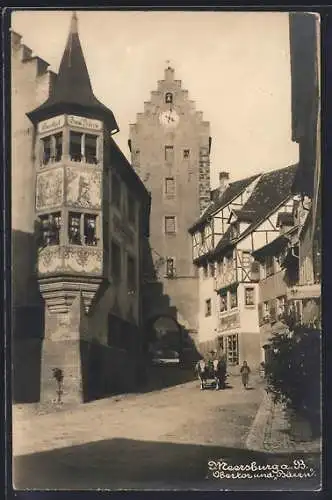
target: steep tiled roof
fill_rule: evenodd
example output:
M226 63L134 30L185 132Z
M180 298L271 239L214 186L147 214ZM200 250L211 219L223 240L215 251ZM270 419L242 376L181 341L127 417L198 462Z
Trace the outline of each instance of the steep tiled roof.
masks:
M98 118L104 121L113 133L119 130L112 111L102 104L95 96L93 92L78 33L76 12L72 18L70 30L54 87L49 98L41 106L27 114L33 123L53 116L60 113L76 113L89 118Z
M289 244L291 240L291 236L298 230L298 226L295 226L288 231L280 235L272 241L256 250L251 254L259 260L264 257L268 255L275 255Z
M294 223L294 216L292 213L286 212L280 212L278 215L277 222L277 226L285 225L288 226L292 226Z
M250 226L232 243L230 239L230 232L228 229L213 252L213 255L217 254L225 248L250 234L260 222L267 218L269 214L274 212L279 206L291 196L291 191L292 185L298 166L299 165L290 165L292 166L266 173L261 177L249 199L242 209L238 214L240 219L242 214L247 214L248 212L253 215Z
M191 234L201 227L208 219L212 214L226 206L242 193L254 180L258 178L262 174L257 174L250 177L237 181L230 183L224 192L218 197L217 194L218 189L212 190L212 199L214 199L205 211L200 217L189 229L189 231Z

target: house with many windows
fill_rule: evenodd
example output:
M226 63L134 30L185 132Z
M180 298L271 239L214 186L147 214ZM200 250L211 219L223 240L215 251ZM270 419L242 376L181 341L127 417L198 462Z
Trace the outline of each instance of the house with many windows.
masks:
M229 365L237 365L246 359L253 367L258 366L262 359L258 311L260 267L251 254L257 249L271 242L278 237L280 220L287 221L292 216L295 200L291 192L291 188L297 168L297 164L288 167L252 177L229 184L208 208L195 225L190 228L193 244L193 259L200 273L199 345L202 352L214 349L225 351Z

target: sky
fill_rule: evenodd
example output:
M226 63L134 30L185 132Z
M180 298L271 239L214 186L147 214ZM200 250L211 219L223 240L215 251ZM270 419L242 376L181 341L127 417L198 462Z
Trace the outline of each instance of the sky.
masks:
M150 92L157 88L157 80L163 79L167 60L175 70L175 78L183 81L181 86L189 91L189 98L195 101L197 110L202 111L205 120L210 122L212 139L211 160L211 188L218 186L218 175L221 170L229 172L231 181L257 173L285 167L298 161L298 145L291 142L291 95L288 14L272 12L177 12L97 11L78 11L79 34L95 96L114 112L121 131L114 138L130 161L128 145L129 124L136 122L136 114L143 111L145 101L150 100ZM12 29L22 35L22 41L33 50L34 54L46 60L54 72L58 70L70 26L71 12L59 10L40 11L27 10L13 12L11 21Z

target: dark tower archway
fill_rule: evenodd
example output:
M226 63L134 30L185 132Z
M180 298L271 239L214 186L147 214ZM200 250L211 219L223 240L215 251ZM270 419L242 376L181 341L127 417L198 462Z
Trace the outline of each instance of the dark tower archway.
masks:
M148 319L145 324L146 340L146 350L151 359L167 362L176 362L180 363L182 358L184 341L184 333L182 328L175 318L166 314L158 314Z

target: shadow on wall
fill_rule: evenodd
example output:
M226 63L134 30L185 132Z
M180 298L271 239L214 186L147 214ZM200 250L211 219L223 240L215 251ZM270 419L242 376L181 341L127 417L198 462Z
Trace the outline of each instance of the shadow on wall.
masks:
M39 402L40 386L41 349L44 332L44 305L39 290L36 273L37 251L36 234L13 230L12 235L12 317L12 397L15 402Z
M16 457L13 461L13 480L16 489L52 489L80 490L91 489L160 489L195 489L208 491L225 489L232 490L259 490L282 489L307 490L320 488L320 454L302 454L299 458L290 453L286 455L253 452L245 449L206 445L185 444L165 442L142 441L131 439L118 438L95 442ZM208 465L210 461L223 461L233 465L245 465L255 461L257 465L285 464L290 465L295 458L304 460L308 468L313 467L315 472L314 477L303 479L280 479L276 481L267 478L253 479L214 479L210 469L214 464Z

